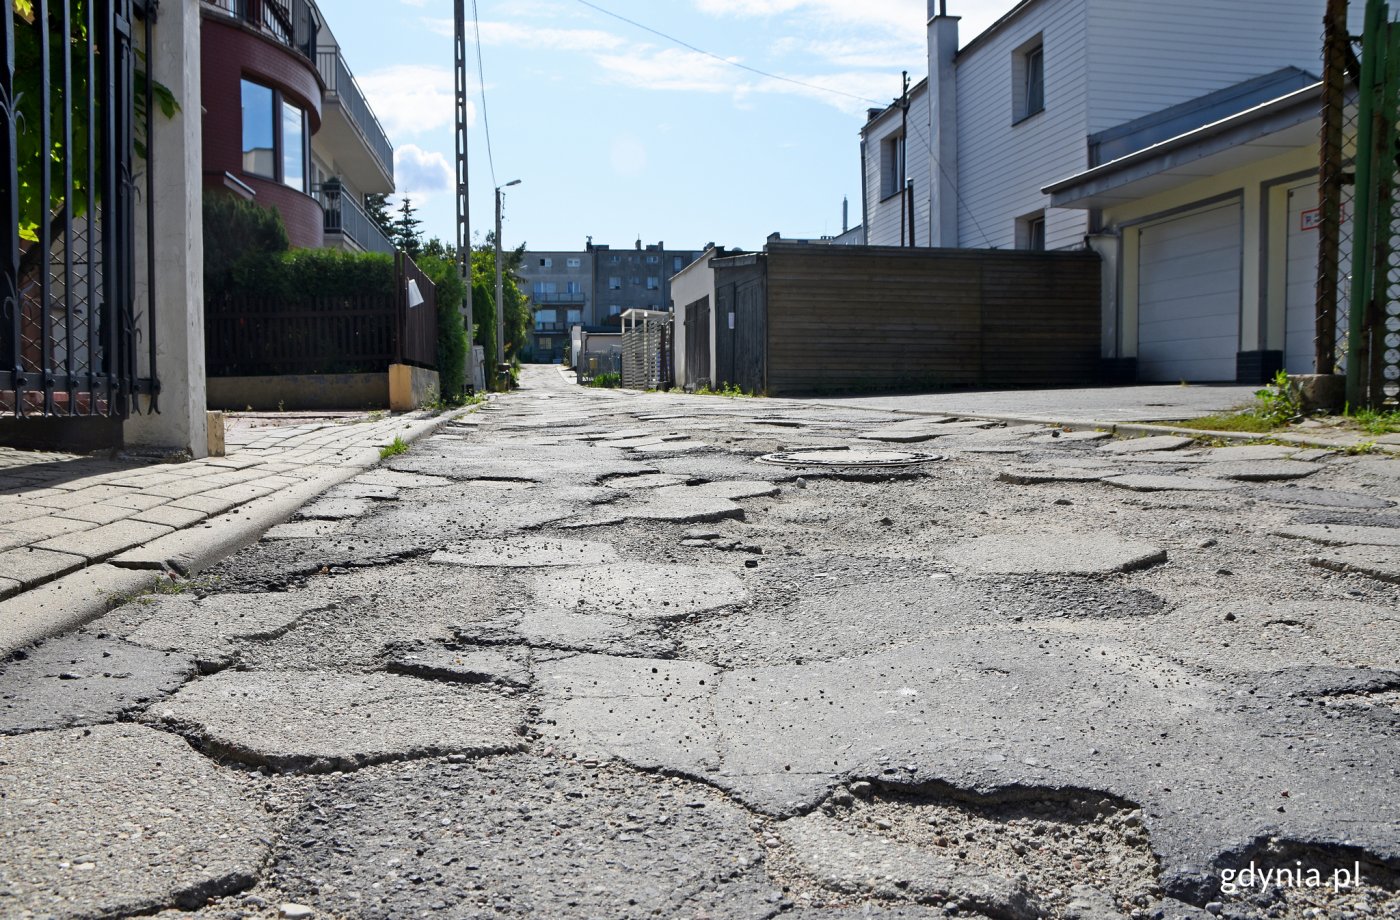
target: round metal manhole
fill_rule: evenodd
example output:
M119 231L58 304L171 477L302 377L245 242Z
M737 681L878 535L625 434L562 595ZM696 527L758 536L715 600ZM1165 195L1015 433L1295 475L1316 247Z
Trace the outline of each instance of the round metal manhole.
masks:
M844 468L895 468L915 466L945 460L943 455L911 451L854 449L846 450L825 449L766 454L757 458L759 462L784 466Z

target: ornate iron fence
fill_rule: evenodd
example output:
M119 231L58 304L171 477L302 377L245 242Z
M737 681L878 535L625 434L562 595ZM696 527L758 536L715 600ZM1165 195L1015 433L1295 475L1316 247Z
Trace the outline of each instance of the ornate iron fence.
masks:
M18 416L126 416L135 411L159 411L154 317L153 172L150 126L157 105L157 87L138 63L138 48L153 48L154 4L132 0L38 0L22 7L7 0L3 29L4 67L0 67L0 157L8 168L0 195L0 411ZM143 255L145 279L137 296L137 254Z

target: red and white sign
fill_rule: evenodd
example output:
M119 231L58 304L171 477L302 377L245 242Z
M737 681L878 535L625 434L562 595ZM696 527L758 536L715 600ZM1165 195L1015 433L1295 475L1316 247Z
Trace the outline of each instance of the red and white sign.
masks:
M1300 231L1309 231L1316 230L1321 226L1322 218L1321 207L1306 210L1301 213Z

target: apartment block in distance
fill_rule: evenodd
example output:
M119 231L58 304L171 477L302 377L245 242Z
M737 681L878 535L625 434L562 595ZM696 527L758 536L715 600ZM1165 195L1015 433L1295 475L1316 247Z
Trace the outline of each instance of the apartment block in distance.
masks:
M617 249L590 241L582 251L527 251L520 271L530 300L533 319L533 360L545 363L562 360L572 327L579 324L588 332L619 331L621 314L630 308L665 310L670 308L670 278L698 258L702 251L667 249L664 243L644 244L639 239L631 248Z

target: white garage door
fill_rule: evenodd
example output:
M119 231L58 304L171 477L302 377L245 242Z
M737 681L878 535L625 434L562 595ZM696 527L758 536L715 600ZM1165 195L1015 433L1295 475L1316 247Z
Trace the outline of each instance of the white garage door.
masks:
M1238 201L1147 225L1140 230L1138 370L1139 380L1157 382L1235 380L1241 295L1241 208Z
M1318 204L1318 190L1315 182L1288 190L1288 213L1284 366L1290 373L1305 374L1313 372L1315 363L1316 274L1318 254L1318 233L1316 217Z

